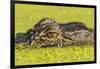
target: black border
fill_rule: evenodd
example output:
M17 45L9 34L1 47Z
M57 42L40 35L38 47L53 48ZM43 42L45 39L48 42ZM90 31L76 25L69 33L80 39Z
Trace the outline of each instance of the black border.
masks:
M11 17L11 22L10 35L11 33L10 38L11 40L10 41L11 45L10 43L10 50L11 48L10 55L11 53L10 58L11 62L10 63L10 68L14 69L15 68L23 68L38 67L43 67L47 66L45 67L49 66L53 66L68 65L72 65L83 64L87 64L96 63L97 59L96 61L97 57L96 59L96 49L97 51L96 46L97 42L96 44L96 37L97 39L96 35L97 37L96 32L96 6L94 5L87 5L73 4L69 4L59 3L55 3L41 2L27 1L13 1L11 0L11 5L10 3L11 10L10 8L11 13L10 11ZM65 63L58 63L48 64L44 64L30 65L23 65L15 66L15 50L14 45L15 41L14 43L14 38L15 32L14 34L15 30L15 26L14 28L15 24L15 3L22 4L28 4L43 5L58 6L63 6L63 7L67 6L72 7L77 7L90 8L94 8L94 25L95 29L94 27L95 31L94 33L95 35L94 36L95 40L94 38L95 44L94 48L95 46L94 50L95 48L94 55L94 61L79 62L75 62Z

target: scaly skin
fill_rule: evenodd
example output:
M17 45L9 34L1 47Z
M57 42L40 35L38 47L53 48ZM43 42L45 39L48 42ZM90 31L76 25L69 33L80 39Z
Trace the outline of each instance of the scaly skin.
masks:
M55 46L55 45L59 47L62 47L64 45L75 45L90 44L94 44L94 34L93 29L91 29L85 26L83 23L79 22L71 22L64 24L60 24L56 22L53 18L44 18L40 20L34 27L30 29L25 33L24 38L23 40L27 41L25 43L29 45L34 45L35 43L39 43L40 45L40 47L47 46Z

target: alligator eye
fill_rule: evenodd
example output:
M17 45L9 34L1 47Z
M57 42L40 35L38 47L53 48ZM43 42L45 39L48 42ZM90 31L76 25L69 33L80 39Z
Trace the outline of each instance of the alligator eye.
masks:
M53 32L49 32L46 34L48 38L54 38L58 36L58 33Z

